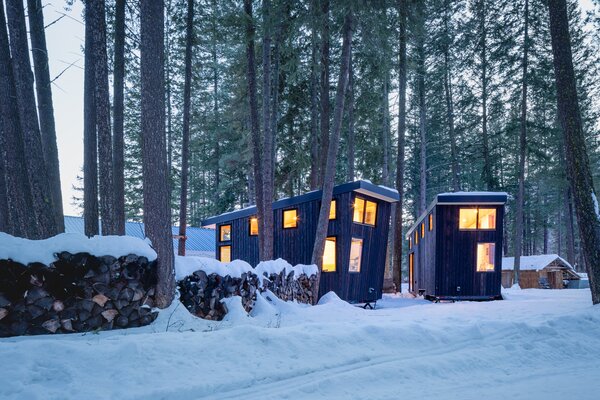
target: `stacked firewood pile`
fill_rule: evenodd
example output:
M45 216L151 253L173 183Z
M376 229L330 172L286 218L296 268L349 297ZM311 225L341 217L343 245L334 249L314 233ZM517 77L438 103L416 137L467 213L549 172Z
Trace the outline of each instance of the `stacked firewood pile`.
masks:
M11 260L0 260L0 337L56 333L84 332L120 328L137 327L151 323L156 317L157 313L153 312L156 281L156 261L149 262L147 258L130 255L118 258L110 256L96 257L86 253L71 254L66 252L56 254L57 260L48 266L40 263L32 263L26 266Z
M228 275L224 277L214 273L208 275L200 269L179 282L180 300L193 315L210 320L222 320L227 312L226 305L221 301L225 298L233 296L240 296L244 308L248 313L253 309L257 293L269 290L282 299L288 301L294 300L311 305L317 293L316 288L316 275L307 276L305 273L296 278L292 272L286 276L285 270L278 274L272 274L261 281L257 275L251 272L244 273L239 277L232 277Z

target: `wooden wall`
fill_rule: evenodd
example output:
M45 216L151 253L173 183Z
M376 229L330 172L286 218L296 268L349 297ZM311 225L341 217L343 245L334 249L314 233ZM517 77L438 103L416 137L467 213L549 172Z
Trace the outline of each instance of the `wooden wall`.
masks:
M353 222L353 206L355 195L354 191L335 195L336 205L336 219L329 221L328 236L336 236L337 268L335 272L326 272L321 275L319 297L332 290L342 299L353 302L381 299L384 276L390 213L390 203L361 194L359 196L378 204L375 227ZM274 210L274 258L281 258L293 265L300 264L310 264L320 205L320 199ZM232 224L232 259L241 259L255 266L259 261L257 236L249 236L249 216L218 224L217 229L217 257L221 243L218 240L219 225ZM348 272L351 242L353 238L363 239L363 248L360 273ZM298 228L283 229L283 210L298 209Z

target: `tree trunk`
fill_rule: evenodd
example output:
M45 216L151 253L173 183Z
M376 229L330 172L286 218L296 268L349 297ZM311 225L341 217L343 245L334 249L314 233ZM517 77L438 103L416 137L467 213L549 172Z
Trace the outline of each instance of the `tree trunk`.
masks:
M574 265L576 261L575 252L575 247L574 240L575 232L573 216L573 208L571 192L570 188L566 188L564 194L564 212L566 219L566 230L565 235L566 239L566 243L567 261L573 265Z
M158 255L158 279L156 295L157 305L162 308L169 306L173 299L175 288L174 261L170 211L168 170L165 137L165 110L164 47L164 2L160 0L140 0L140 37L141 111L142 161L143 176L144 220L146 234L151 241Z
M558 118L565 138L567 173L571 186L580 235L583 255L589 278L593 304L600 304L600 213L598 207L598 203L593 184L578 101L575 75L573 65L568 21L566 0L550 0L548 3L557 99Z
M276 6L277 13L276 17L277 25L273 50L272 92L271 120L270 121L271 127L270 129L272 137L272 153L271 180L274 186L276 166L275 164L277 157L277 136L279 117L279 100L280 78L281 71L280 66L281 59L280 51L284 37L284 32L287 28L287 22L289 18L289 7L284 11L281 3ZM281 81L285 84L285 78Z
M221 126L219 108L219 99L218 95L219 91L218 67L217 44L217 4L216 0L212 0L212 7L213 13L212 22L212 41L211 46L213 81L213 115L215 127L215 132L220 132ZM217 190L214 191L214 200L216 204L220 193L219 189L221 181L221 171L219 163L221 150L219 140L214 141L215 150L215 186Z
M99 235L98 185L97 139L96 122L95 91L94 87L95 77L95 64L93 48L93 27L91 6L86 3L85 10L85 46L84 55L85 59L84 76L84 151L84 225L85 235L89 237Z
M181 185L179 215L179 231L178 254L185 257L187 218L188 180L189 167L188 163L189 157L190 127L191 91L192 65L194 15L194 0L187 0L187 7L186 34L185 61L185 66L184 89L183 98L184 102L183 107L183 122L182 143L181 158L182 156L181 173Z
M261 151L262 140L259 125L256 79L256 68L254 44L255 28L253 17L252 4L252 0L244 0L244 7L246 22L246 40L247 74L248 94L251 138L250 143L252 148L253 160L252 159L254 180L255 202L257 209L257 213L259 229L259 257L262 261L264 252L264 225L263 192L264 188L263 183Z
M343 35L340 72L336 93L332 135L326 158L326 167L324 171L324 175L321 204L315 237L315 241L311 261L321 269L328 227L329 215L335 180L336 164L345 98L348 80L349 62L350 58L353 23L353 16L351 7L345 14L342 36ZM319 286L320 272L317 279L317 289ZM314 298L318 301L318 295Z
M5 170L4 163L3 160L0 164L0 232L9 232L8 215L8 203L6 187ZM0 123L0 144L1 148L5 149L3 128ZM3 150L0 154L4 159L5 155L5 151Z
M399 200L396 206L396 210L394 224L394 236L393 281L398 292L402 291L401 286L402 278L403 232L403 220L402 216L404 191L405 145L406 119L406 102L407 80L407 57L406 50L407 40L406 29L408 10L408 0L398 0L399 28L399 55L398 60L399 88L398 106L399 110L398 119L398 147L396 173L396 188L399 194Z
M56 223L55 210L53 205L52 188L48 177L43 155L43 148L36 110L33 76L31 71L24 11L22 0L7 0L6 4L7 18L10 35L10 46L12 53L12 65L17 105L27 173L32 202L32 209L37 228L35 234L32 227L31 238L40 239L49 237L60 233Z
M93 26L92 37L92 49L94 56L94 64L95 78L94 82L95 92L96 120L98 147L99 171L99 186L101 226L102 235L112 235L117 234L115 207L115 187L113 181L113 159L109 94L106 27L105 8L105 0L94 0L89 3L91 15L90 22Z
M327 160L328 150L330 139L330 100L329 96L330 80L329 66L330 62L329 16L330 8L330 0L321 0L321 65L320 98L321 104L320 123L321 133L319 146L320 148L320 154L319 158L321 162L320 169L318 186L322 186L324 182L324 178Z
M350 182L355 180L355 144L354 121L354 105L355 101L354 96L354 79L353 58L351 52L349 61L348 92L348 103L347 107L348 125L347 152L347 181Z
M523 211L525 199L525 169L527 142L527 101L528 79L527 75L528 65L529 33L528 35L529 23L529 1L525 0L524 21L524 36L522 70L522 96L520 126L519 145L518 194L517 192L515 219L514 254L514 284L520 284L520 259L522 252L522 239Z
M2 230L14 236L33 238L37 237L37 229L31 213L31 196L27 182L27 172L17 105L12 65L10 54L8 34L6 30L3 1L0 1L0 93L3 93L0 97L0 168L4 178L5 214L5 226Z
M389 94L389 70L387 65L385 65L386 70L384 73L384 79L382 87L382 181L385 186L390 186L390 150L391 146L390 133L389 102L388 98Z
M114 39L113 106L113 146L114 192L115 222L116 234L121 235L125 235L125 197L124 166L124 77L125 73L124 66L125 32L125 4L126 0L116 0L115 6Z
M42 146L45 164L50 185L51 193L58 232L64 232L64 218L61 188L58 153L50 77L42 5L41 0L27 0L31 44L35 78L40 131L42 140Z
M310 138L311 148L310 181L310 190L316 190L319 185L319 135L318 137L319 121L318 87L318 83L317 44L317 30L315 21L317 13L318 4L318 0L312 0L310 4L312 15L311 52L311 65L310 88L310 101L311 123L311 134Z
M271 13L269 0L263 0L263 43L262 56L263 78L262 94L263 100L262 108L263 118L263 133L262 160L263 188L263 204L258 206L263 208L263 250L261 253L261 261L273 259L273 214L272 210L273 194L273 176L272 172L273 162L273 133L271 129L271 76Z
M480 0L480 29L481 39L480 50L481 63L482 105L482 140L483 146L482 151L484 160L484 164L482 172L483 182L486 190L490 190L494 187L491 164L489 152L488 126L487 115L488 83L487 68L487 32L485 0Z
M426 125L425 76L426 72L425 63L425 7L424 0L418 0L416 4L416 9L418 26L417 39L417 91L419 106L419 122L420 144L420 173L419 210L419 214L423 213L427 207L427 144Z

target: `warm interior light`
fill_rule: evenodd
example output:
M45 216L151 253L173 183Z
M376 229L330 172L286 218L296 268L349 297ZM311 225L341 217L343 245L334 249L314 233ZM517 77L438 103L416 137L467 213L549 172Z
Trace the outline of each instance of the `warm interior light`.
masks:
M496 229L496 209L488 209L480 208L478 212L478 225L479 229Z
M336 237L328 237L326 239L324 252L323 256L322 269L323 272L336 272Z
M361 268L362 251L363 245L363 240L361 239L352 238L350 253L349 268L349 272L360 272Z
M336 200L332 200L331 203L329 213L329 220L335 220L336 218Z
M220 227L220 232L219 230L220 236L220 241L230 241L231 239L231 225L223 225L221 226Z
M283 213L283 228L296 228L298 219L297 213L297 209L293 209L289 210L284 210Z
M495 255L495 243L477 243L477 272L485 272L494 271L495 267L494 263Z
M365 213L364 222L365 224L374 225L375 225L376 219L377 207L377 203L370 201L366 201Z
M219 258L221 262L231 262L231 246L220 246L220 251Z
M252 217L251 219L250 217L250 235L258 235L258 220L256 217Z
M359 197L356 197L355 200L353 207L354 208L353 217L353 221L355 222L362 223L364 222L364 218L365 200Z
M477 229L477 208L461 208L459 211L459 229L464 230L473 230Z

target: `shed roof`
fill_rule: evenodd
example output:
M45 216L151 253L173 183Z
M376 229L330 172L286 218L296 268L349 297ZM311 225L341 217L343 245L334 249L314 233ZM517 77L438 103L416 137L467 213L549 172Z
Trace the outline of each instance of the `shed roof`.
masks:
M333 195L350 192L352 191L370 196L391 203L399 201L399 193L394 189L374 184L366 180L359 180L343 184L334 187ZM251 206L245 208L221 214L202 221L202 226L207 226L236 219L252 216L256 214L256 206ZM272 205L274 210L320 199L322 196L322 190L316 190L301 195L282 199L275 201Z
M462 204L483 205L501 205L505 204L508 198L508 194L505 192L497 192L475 191L471 192L463 191L457 192L449 192L437 194L429 205L425 212L421 214L407 232L406 237L408 238L417 227L436 205L458 205Z
M556 265L573 270L573 267L565 260L557 254L541 254L543 255L525 256L520 256L520 270L534 270L538 271L543 269L555 262ZM502 260L502 270L514 270L514 257L504 257Z
M206 254L215 252L215 231L211 229L192 227L187 227L186 232L187 236L186 245L186 251L192 254ZM84 221L82 217L69 216L65 216L65 233L77 233L84 234ZM136 237L143 239L145 238L144 224L140 222L127 221L125 225L126 235ZM178 226L172 226L172 235L178 235ZM178 248L178 240L173 238L174 251L177 252Z

